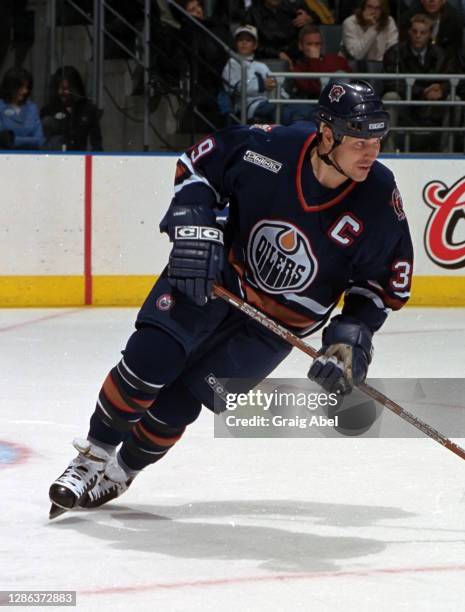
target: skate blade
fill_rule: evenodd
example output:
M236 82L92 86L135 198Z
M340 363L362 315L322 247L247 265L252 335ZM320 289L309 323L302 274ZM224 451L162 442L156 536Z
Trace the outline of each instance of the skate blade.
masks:
M52 504L49 513L49 519L51 520L58 517L67 512L70 509L66 509L59 506L53 503Z

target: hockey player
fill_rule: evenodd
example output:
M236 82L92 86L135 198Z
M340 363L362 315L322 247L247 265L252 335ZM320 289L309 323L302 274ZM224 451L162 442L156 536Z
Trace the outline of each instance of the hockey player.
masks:
M78 455L50 488L51 517L73 507L96 507L123 493L140 470L164 457L199 414L202 405L220 411L222 399L215 392L219 378L233 392L246 392L266 376L290 353L290 345L222 300L212 298L213 283L217 281L302 337L324 326L342 295L345 299L341 314L332 318L323 331L323 347L309 369L309 377L331 392L348 393L365 378L372 358L372 336L383 324L390 309L400 309L409 297L412 268L412 247L401 199L392 172L376 160L389 126L389 117L371 86L363 81L329 83L322 92L316 112L318 133L312 133L302 124L289 127L260 125L232 127L207 137L183 154L177 164L174 197L160 227L173 243L168 265L148 296L137 317L136 326L117 365L110 371L102 386L86 440L74 440ZM230 216L224 232L217 224L215 210L230 202Z

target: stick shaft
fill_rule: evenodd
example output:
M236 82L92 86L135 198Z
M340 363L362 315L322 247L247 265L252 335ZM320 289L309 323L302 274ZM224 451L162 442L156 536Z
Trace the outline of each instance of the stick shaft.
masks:
M214 285L214 294L226 301L268 329L308 355L313 358L317 357L319 353L301 339L262 312L219 285ZM443 446L463 459L465 459L465 450L453 442L431 426L403 408L398 404L373 387L366 383L361 383L358 387L358 389L406 421Z

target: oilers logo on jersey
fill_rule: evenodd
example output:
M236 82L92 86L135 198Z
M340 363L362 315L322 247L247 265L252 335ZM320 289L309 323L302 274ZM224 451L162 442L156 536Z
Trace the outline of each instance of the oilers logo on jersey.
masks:
M291 291L302 291L308 287L316 276L318 269L318 262L314 255L308 238L295 226L288 222L269 220L265 219L256 224L251 232L248 247L248 259L255 281L260 288L270 293L283 293Z

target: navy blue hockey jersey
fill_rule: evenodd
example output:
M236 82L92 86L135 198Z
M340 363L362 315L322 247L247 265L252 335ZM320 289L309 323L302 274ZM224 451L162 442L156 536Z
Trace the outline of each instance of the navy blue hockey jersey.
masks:
M186 152L178 161L173 204L202 205L208 208L222 208L229 202L230 210L227 230L229 271L226 275L229 288L301 336L322 326L343 294L343 313L356 317L374 331L382 325L390 309L399 309L408 300L412 274L413 252L408 226L392 172L379 162L375 162L364 182L346 181L336 189L329 189L319 183L313 173L310 156L316 135L301 125L292 127L270 126L237 126L208 136Z

